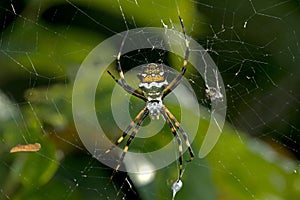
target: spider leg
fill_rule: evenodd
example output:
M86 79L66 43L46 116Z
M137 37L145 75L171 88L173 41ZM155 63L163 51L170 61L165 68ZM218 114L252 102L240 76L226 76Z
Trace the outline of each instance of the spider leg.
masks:
M121 79L119 80L115 78L110 71L107 71L110 76L126 91L130 94L131 94L145 101L147 101L147 99L141 91L133 89L132 87L128 85L125 79L121 66L120 59L122 50L126 39L128 34L128 32L127 32L123 39L121 44L120 49L117 55L117 63L116 67L118 72Z
M105 151L105 154L109 153L111 151L118 145L122 142L136 122L146 110L148 108L144 107L136 116L130 123L126 128L123 133L122 136L120 136L110 148Z
M145 110L142 115L142 116L136 125L131 134L128 140L127 141L120 158L118 161L118 163L113 172L110 178L111 181L113 177L120 167L122 162L123 161L126 154L128 150L130 144L136 135L140 127L140 126L146 117L147 115L148 117L149 111L150 110L146 109Z
M174 126L167 115L164 110L161 110L161 113L166 121L166 122L169 126L174 136L177 140L179 153L179 178L180 180L182 176L183 166L183 155L182 155L183 153L182 142Z
M133 89L131 86L127 85L126 80L124 85L121 80L120 82L113 74L112 75L110 71L107 71L108 73L115 81L117 83L127 92L130 94L139 98L146 102L147 100L147 99L141 91Z
M184 74L185 74L188 62L189 52L190 54L189 40L188 42L187 38L183 22L182 18L179 15L179 18L181 25L184 36L186 47L185 55L182 68L180 74L177 75L172 81L163 91L162 100L166 96L173 90L177 87L180 82L180 81Z
M187 134L182 127L173 114L167 109L165 105L164 104L162 108L173 122L178 129L181 133L185 142L185 143L188 148L190 155L190 159L186 161L188 162L192 161L194 158L194 153L191 147Z

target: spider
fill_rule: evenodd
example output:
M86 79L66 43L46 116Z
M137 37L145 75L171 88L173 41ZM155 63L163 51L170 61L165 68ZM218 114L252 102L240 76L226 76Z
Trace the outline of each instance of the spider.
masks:
M104 152L108 153L123 141L135 124L135 126L127 141L117 165L114 170L113 174L110 179L112 179L113 175L117 172L127 152L131 142L135 137L141 125L147 116L150 115L151 119L159 119L159 116L162 115L169 127L172 133L177 140L179 155L179 176L178 181L181 179L183 171L183 151L181 139L178 134L178 130L182 135L190 155L190 159L186 161L188 162L194 159L194 154L189 142L187 134L175 117L163 103L163 99L179 85L181 79L184 75L187 67L190 50L182 18L179 15L179 19L184 37L186 46L185 54L181 71L169 84L166 78L166 74L163 65L160 64L150 63L142 67L142 72L137 75L140 81L139 85L139 89L135 89L128 85L124 77L120 62L121 52L125 41L126 35L124 38L117 56L117 63L116 67L120 77L120 81L109 71L107 71L117 84L121 86L126 92L146 102L146 106L141 110L125 129L122 135L114 142L116 143Z

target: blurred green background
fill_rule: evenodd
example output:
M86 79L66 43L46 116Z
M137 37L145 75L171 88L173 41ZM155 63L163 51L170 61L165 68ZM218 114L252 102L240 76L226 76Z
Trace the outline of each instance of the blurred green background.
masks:
M193 162L186 164L183 179L184 186L177 195L175 199L220 199L224 200L257 199L291 200L300 198L299 153L300 135L299 95L300 27L300 5L298 0L283 1L275 0L254 1L250 0L204 1L138 0L103 1L25 0L9 0L0 2L0 179L0 199L172 199L171 186L177 177L177 163L157 171L152 182L145 185L139 185L132 176L120 172L109 182L112 169L99 163L83 146L77 134L72 117L72 88L76 73L81 63L91 50L102 41L119 32L138 27L167 27L180 31L178 12L183 19L187 34L196 40L206 49L217 65L224 81L228 105L226 124L220 139L211 153L203 159L196 158ZM147 58L139 52L134 52L121 60L125 72L144 60L159 59L174 64L176 70L180 70L181 58L169 58L166 52L159 52ZM110 110L110 99L108 94L113 86L113 81L107 76L105 84L96 96L96 110L99 115L107 116ZM204 107L209 107L210 102L205 97L205 86L202 78L189 68L186 75L198 96L199 103ZM43 146L39 152L10 154L9 150L15 145L39 142ZM209 122L206 117L196 118L201 124L197 136L192 145L196 153L200 147ZM171 136L156 140L150 145L144 141L133 143L133 149L147 149L156 148L173 138ZM109 130L114 130L112 138L117 138L121 132L108 116L104 122ZM142 104L132 98L132 116L138 112L134 106L141 108ZM169 103L170 109L178 118L180 113L176 104ZM170 132L166 127L163 132Z

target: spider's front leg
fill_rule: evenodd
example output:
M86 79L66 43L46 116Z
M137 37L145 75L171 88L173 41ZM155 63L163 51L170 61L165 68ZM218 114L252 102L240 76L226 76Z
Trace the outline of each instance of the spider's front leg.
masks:
M189 52L190 54L189 40L188 42L187 38L183 22L182 18L179 15L180 24L181 22L182 31L184 36L186 48L185 54L181 71L172 81L163 91L162 99L163 99L172 91L177 87L180 82L181 79L184 75L185 74L188 62Z
M115 82L119 84L124 90L130 94L131 94L141 99L146 102L147 100L147 99L142 92L136 89L135 89L128 85L125 79L124 74L122 70L120 59L121 58L121 54L123 47L125 43L126 37L127 39L128 32L127 32L123 39L121 44L120 49L117 55L117 59L116 61L117 63L116 68L118 72L121 79L119 80L109 71L107 71L109 75L113 78Z
M134 89L130 86L129 86L125 80L125 79L122 81L120 81L109 71L107 71L109 75L113 78L113 80L121 86L124 90L130 94L139 98L146 102L147 100L147 99L141 91ZM120 79L122 80L122 78Z

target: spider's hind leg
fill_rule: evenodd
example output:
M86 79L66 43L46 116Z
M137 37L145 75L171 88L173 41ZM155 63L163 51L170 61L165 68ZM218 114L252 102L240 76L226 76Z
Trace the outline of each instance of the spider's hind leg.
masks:
M148 108L144 107L136 116L130 123L126 128L123 133L122 136L120 136L110 148L105 151L105 154L109 153L111 151L117 146L121 143L128 134L128 133L132 128L136 122L146 110Z
M183 153L182 142L173 124L172 123L164 110L161 110L161 113L166 121L166 122L169 126L170 129L174 136L177 140L178 145L179 157L179 180L181 179L183 170Z
M118 163L114 170L112 175L111 175L110 179L111 181L113 177L116 172L118 171L125 156L132 141L135 137L142 123L148 115L149 114L149 110L145 107L138 115L141 115L142 115L140 119L136 125L127 141L120 158L118 161ZM122 136L116 141L120 143L121 141L125 138ZM138 118L137 117L135 119L137 120ZM120 139L120 142L119 141Z
M192 161L194 158L194 153L191 147L188 137L187 133L186 133L180 124L175 117L166 107L166 106L163 105L162 109L165 111L168 116L173 122L178 129L181 133L185 142L186 145L189 151L190 157L189 161L188 159L187 162L188 162Z

